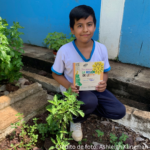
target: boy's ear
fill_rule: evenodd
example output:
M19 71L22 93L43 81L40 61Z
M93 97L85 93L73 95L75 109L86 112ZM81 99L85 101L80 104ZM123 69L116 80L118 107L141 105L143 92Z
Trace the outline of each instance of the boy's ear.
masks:
M70 27L71 33L74 34L74 29Z

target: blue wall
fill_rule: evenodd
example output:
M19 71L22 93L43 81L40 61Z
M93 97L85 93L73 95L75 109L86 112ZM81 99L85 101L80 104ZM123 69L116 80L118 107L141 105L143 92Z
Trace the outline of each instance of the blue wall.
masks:
M91 6L94 10L96 15L97 21L96 30L93 38L98 41L99 33L99 24L101 0L2 0L4 1L0 1L0 16L4 19L6 19L10 26L14 20L19 22L21 26L26 27L21 31L25 34L21 36L24 42L24 43L28 43L40 46L43 46L42 41L43 43L43 40L49 32L62 32L66 34L70 34L69 21L69 14L71 10L72 9L76 6L83 4Z
M120 61L126 63L130 63L143 66L150 67L150 0L126 0L125 3L124 13L122 26L121 37L120 49L119 58Z

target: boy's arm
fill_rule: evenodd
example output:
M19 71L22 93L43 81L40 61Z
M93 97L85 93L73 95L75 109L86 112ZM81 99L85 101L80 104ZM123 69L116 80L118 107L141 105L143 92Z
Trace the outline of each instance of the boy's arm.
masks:
M107 84L108 76L108 72L107 72L105 73L104 74L103 79Z
M72 82L71 84L63 75L58 75L53 72L52 71L52 75L55 80L60 84L67 89L71 86Z

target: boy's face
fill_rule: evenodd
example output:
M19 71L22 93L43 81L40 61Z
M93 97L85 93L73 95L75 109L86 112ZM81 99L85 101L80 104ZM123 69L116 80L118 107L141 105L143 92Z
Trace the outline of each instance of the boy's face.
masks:
M82 18L78 20L79 21L75 20L74 28L70 28L72 33L73 34L74 34L77 40L83 43L86 43L90 41L93 36L94 32L96 28L94 23L93 21L93 17L90 15L89 17L85 19L83 18Z

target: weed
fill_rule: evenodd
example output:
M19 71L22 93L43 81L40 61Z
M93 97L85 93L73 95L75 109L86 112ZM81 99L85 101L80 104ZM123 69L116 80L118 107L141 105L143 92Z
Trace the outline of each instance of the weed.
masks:
M16 129L17 127L21 126L21 132L19 135L20 137L20 139L22 139L20 143L15 145L11 144L11 147L14 149L18 148L16 147L23 148L21 147L28 149L26 150L30 150L35 144L37 142L38 136L39 135L35 134L35 132L37 129L37 118L35 118L33 119L34 125L32 126L30 126L26 124L25 124L24 120L22 123L22 127L21 124L21 122L23 118L23 114L19 113L15 115L18 116L19 122L12 124L11 125L13 126L11 127ZM30 139L29 141L26 141L26 136L28 135Z
M81 145L82 143L82 141L78 141L78 144Z
M114 60L117 62L119 62L119 57L117 55L117 58L116 56Z
M123 133L122 134L120 138L118 139L115 135L115 134L110 133L110 141L116 148L116 150L124 150L124 147L123 142L127 140L126 139L129 137ZM127 147L128 147L128 144L124 145Z
M103 132L99 130L94 130L97 132L98 136L99 138L100 136L100 142L102 140L102 136L104 136L104 132Z

